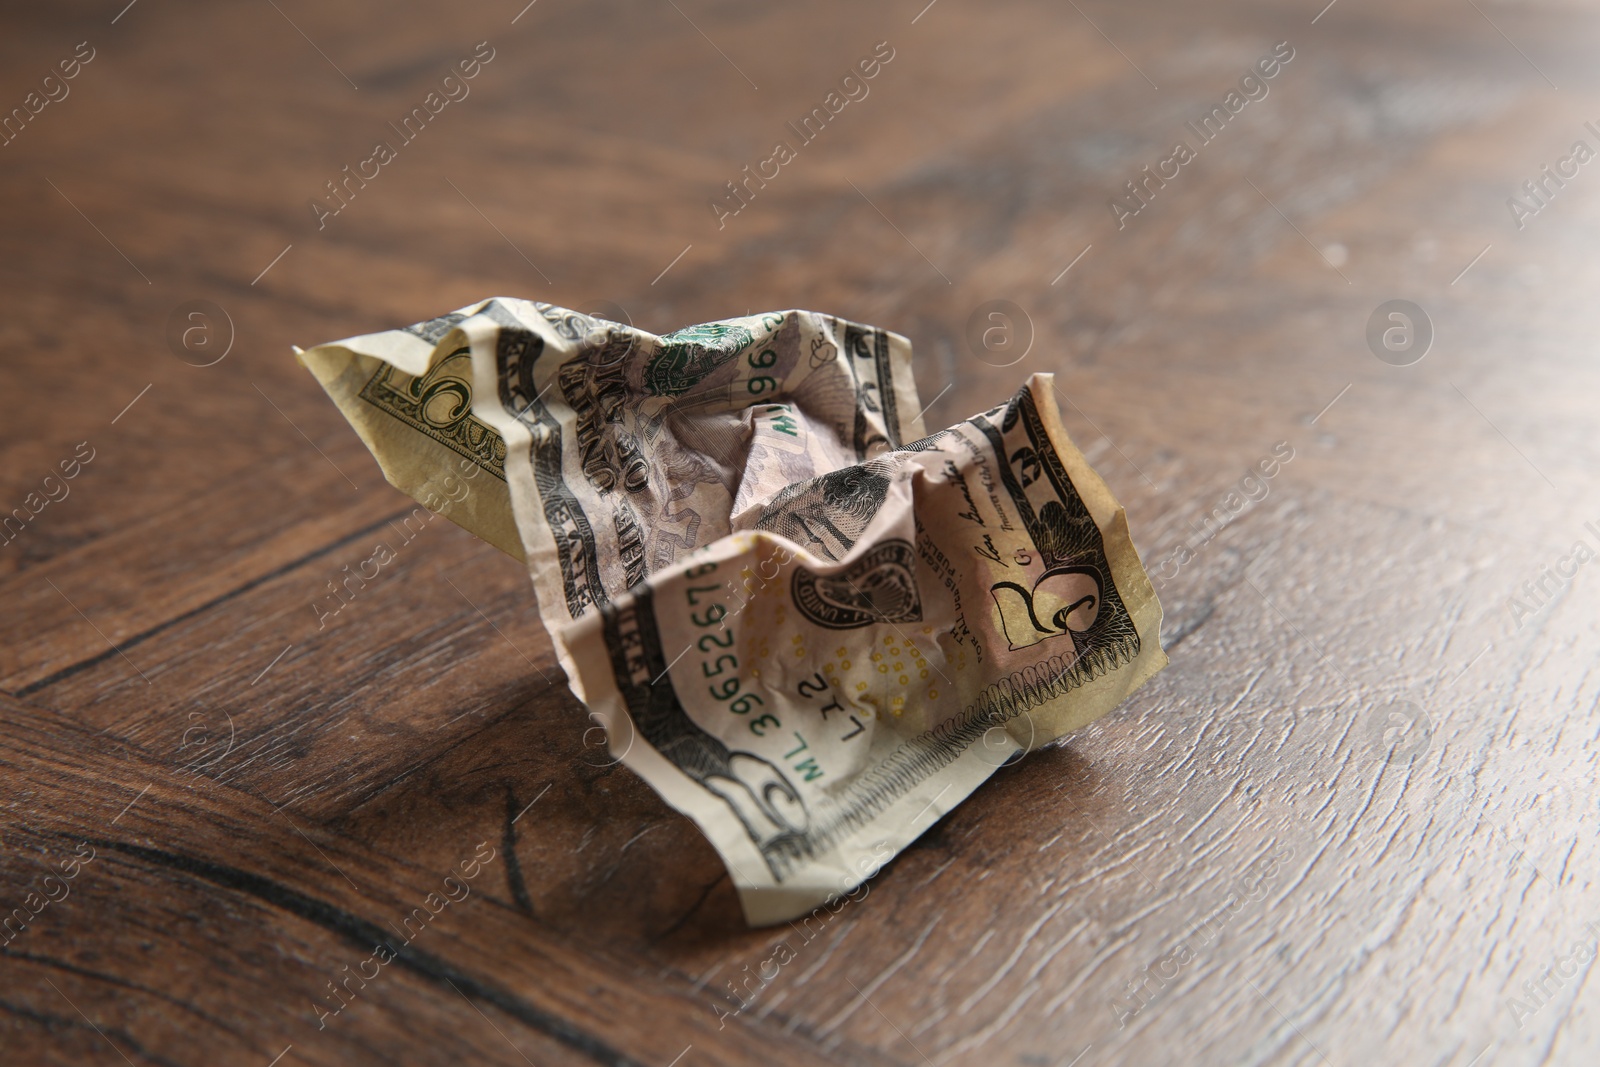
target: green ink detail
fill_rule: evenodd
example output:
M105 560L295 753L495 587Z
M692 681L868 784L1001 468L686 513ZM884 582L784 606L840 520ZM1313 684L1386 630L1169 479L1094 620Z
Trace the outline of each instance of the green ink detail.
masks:
M664 336L662 348L651 360L644 372L643 386L649 393L662 396L679 396L696 386L718 368L729 362L753 340L750 330L742 326L723 323L709 323L685 328Z

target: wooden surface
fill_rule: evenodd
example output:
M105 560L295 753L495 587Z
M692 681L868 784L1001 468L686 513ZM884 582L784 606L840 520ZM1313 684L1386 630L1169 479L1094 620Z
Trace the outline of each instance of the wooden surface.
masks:
M95 56L0 152L1 508L21 508L83 441L94 457L0 553L0 909L28 909L0 946L0 1061L23 1064L1002 1064L1593 1064L1600 1038L1594 959L1599 563L1511 604L1600 526L1596 349L1600 162L1583 165L1520 230L1505 202L1600 124L1600 17L1576 1L1260 3L807 3L504 3L114 3L12 6L0 44L0 106L15 107L83 40ZM710 846L605 750L563 682L519 565L440 520L322 629L311 604L408 510L289 348L413 322L495 294L590 308L608 300L654 332L752 309L817 308L911 336L931 427L999 402L1032 370L1057 373L1069 428L1119 496L1164 601L1171 667L1115 714L998 774L824 923L750 931ZM1282 40L1295 57L1123 230L1108 205ZM833 122L721 229L709 204L883 40L895 56ZM320 231L308 204L486 39L495 58ZM1392 367L1367 348L1367 318L1391 298L1419 303L1437 334L1420 363ZM1017 365L967 345L968 316L998 298L1026 312L1035 341ZM168 344L168 315L193 299L225 309L234 344L216 365ZM439 909L400 960L372 963L373 943L430 899ZM1294 451L1254 504L1228 494L1281 441ZM1426 712L1391 751L1378 742L1398 700ZM1220 505L1232 521L1203 545L1204 518ZM470 895L437 905L449 876Z

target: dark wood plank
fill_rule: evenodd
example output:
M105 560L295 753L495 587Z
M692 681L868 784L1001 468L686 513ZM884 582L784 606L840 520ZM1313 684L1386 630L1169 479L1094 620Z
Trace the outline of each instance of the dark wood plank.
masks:
M509 1063L532 1055L545 1062L657 1063L696 1043L704 1059L732 1063L770 1056L758 1026L724 1026L697 1007L686 980L644 992L628 967L532 935L523 915L483 890L508 878L495 821L443 844L454 860L438 869L390 858L326 828L306 828L283 809L231 789L183 775L7 698L8 735L0 758L13 781L27 785L45 815L8 840L7 881L60 895L13 928L3 951L15 982L9 1022L35 1024L23 1036L84 1020L148 1057L274 1055L270 1040L287 1033L302 1061L344 1062L353 1055L398 1059L422 1044L433 1054ZM634 1036L617 1033L614 1020L639 1012L657 1023ZM481 1015L480 1025L440 1039L468 1007ZM66 881L44 882L72 856L89 856ZM782 1054L787 1062L825 1062L800 1047ZM371 980L346 983L347 965ZM384 1011L363 1010L382 990ZM377 943L392 950L369 963Z

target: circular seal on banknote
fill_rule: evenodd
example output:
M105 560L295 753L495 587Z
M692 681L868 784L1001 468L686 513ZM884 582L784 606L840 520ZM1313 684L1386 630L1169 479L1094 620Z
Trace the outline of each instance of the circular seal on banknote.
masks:
M797 567L792 582L792 596L797 609L814 624L832 629L852 629L879 622L897 623L919 621L922 616L919 593L916 585L914 551L909 542L896 539L877 546L837 575L819 575L803 567Z
M663 336L660 351L651 358L644 371L643 383L646 391L658 396L677 397L692 389L719 367L731 361L739 351L752 343L753 335L749 329L737 323L714 322L688 327Z

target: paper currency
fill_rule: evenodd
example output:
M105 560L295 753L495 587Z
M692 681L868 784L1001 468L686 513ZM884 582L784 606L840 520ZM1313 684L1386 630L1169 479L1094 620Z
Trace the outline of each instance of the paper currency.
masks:
M1160 609L1115 501L1061 428L1049 375L1034 375L1007 404L925 437L904 337L811 312L787 311L695 326L661 337L548 305L498 298L410 328L360 337L300 353L399 487L434 508L468 466L489 472L448 516L529 564L541 613L574 691L606 729L612 752L697 823L724 859L752 924L792 919L856 887L1014 755L1056 738L1112 709L1167 661L1159 646Z

